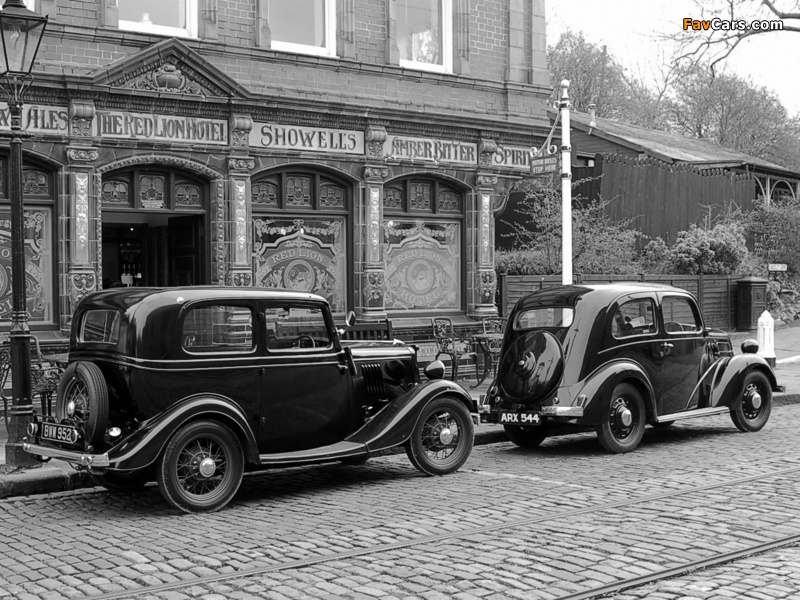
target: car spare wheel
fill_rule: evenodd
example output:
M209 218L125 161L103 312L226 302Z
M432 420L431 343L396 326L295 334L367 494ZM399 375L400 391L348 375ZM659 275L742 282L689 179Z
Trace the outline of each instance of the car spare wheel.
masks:
M504 395L520 403L532 403L540 401L557 388L560 382L564 368L563 352L560 343L551 333L542 331L532 331L526 333L510 346L504 353L499 364L497 381Z
M57 389L57 396L55 414L58 421L66 420L83 429L86 442L94 445L103 439L108 419L109 402L107 385L101 371L98 366L90 362L77 362L69 365L61 376Z

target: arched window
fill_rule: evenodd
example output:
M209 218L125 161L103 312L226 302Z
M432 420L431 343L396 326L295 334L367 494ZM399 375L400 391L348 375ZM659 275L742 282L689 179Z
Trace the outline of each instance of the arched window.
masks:
M27 306L31 325L52 325L56 323L55 304L55 280L56 258L54 234L56 186L55 173L47 168L24 162L22 183L24 205L25 257L25 266ZM11 230L11 204L9 182L9 161L7 156L0 156L0 319L11 319L12 305L11 275L12 271Z
M271 288L283 288L314 293L326 297L335 313L345 313L347 306L347 217L351 202L351 189L349 185L327 174L299 170L295 168L269 172L253 178L251 185L251 201L254 225L254 276L256 286Z
M462 232L465 200L463 192L447 184L434 179L410 177L387 184L384 189L384 222L383 226L385 271L386 284L384 302L386 310L394 312L462 310L463 265L462 252L463 237Z

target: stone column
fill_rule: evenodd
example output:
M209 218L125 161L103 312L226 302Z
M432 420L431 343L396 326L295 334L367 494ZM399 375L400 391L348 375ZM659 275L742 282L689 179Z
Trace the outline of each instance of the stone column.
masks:
M228 284L238 286L253 286L252 262L253 242L252 230L251 191L251 173L255 166L255 160L249 157L249 134L252 127L252 118L248 115L232 115L230 122L232 155L228 159L229 184L228 188L229 208L229 228L227 233L229 250Z
M70 143L66 150L65 187L61 202L62 210L59 219L58 237L62 240L62 262L59 266L60 280L60 309L61 316L60 329L66 333L69 331L71 317L78 302L89 293L99 289L102 273L100 190L95 184L95 164L99 155L98 149L93 145L92 124L95 114L95 106L92 100L71 100L69 108L69 127Z
M356 288L361 300L355 304L361 305L363 318L370 320L386 319L384 302L385 284L385 269L382 242L383 216L383 185L389 170L384 164L383 145L388 136L384 127L370 125L365 132L365 139L367 146L367 164L364 170L365 189L363 207L364 211L357 211L363 218L363 224L356 224L355 230L362 233L356 236L356 281L362 284Z
M481 319L485 317L497 315L497 309L495 305L495 295L497 284L494 260L494 215L492 210L494 187L497 183L497 175L480 173L477 175L476 204L474 214L467 221L474 221L474 225L469 223L469 230L474 232L474 244L468 246L468 256L475 256L475 263L469 265L471 287L468 297L468 316L475 319ZM474 252L469 251L474 248Z

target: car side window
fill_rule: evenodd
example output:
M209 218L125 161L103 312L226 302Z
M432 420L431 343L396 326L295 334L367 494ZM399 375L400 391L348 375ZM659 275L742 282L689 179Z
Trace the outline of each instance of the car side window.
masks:
M191 308L187 313L183 321L181 333L181 340L183 348L188 352L195 353L230 351L248 351L254 349L253 329L252 331L253 315L251 308L240 306L210 304Z
M698 315L694 309L692 303L686 297L666 297L662 299L662 310L664 321L664 326L667 333L698 332L702 330L701 322Z
M611 326L612 334L615 338L625 338L638 335L649 334L656 332L654 305L651 299L646 298L628 301L618 307L614 315Z
M322 309L317 307L297 306L289 304L268 306L263 313L266 326L267 350L274 351L311 350L332 347L332 342Z

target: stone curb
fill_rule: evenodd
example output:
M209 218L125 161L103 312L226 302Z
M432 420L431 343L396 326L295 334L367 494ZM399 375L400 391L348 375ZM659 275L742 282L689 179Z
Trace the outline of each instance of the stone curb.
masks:
M0 499L37 494L44 494L67 491L91 487L95 485L86 473L74 471L68 464L61 461L52 461L56 464L46 464L37 468L18 471L0 475ZM474 445L479 446L505 442L509 440L500 426L482 425L478 427L489 428L482 431L476 431ZM786 393L775 395L773 403L780 406L789 404L800 403L800 394ZM403 453L402 449L396 448L381 454L396 454Z

